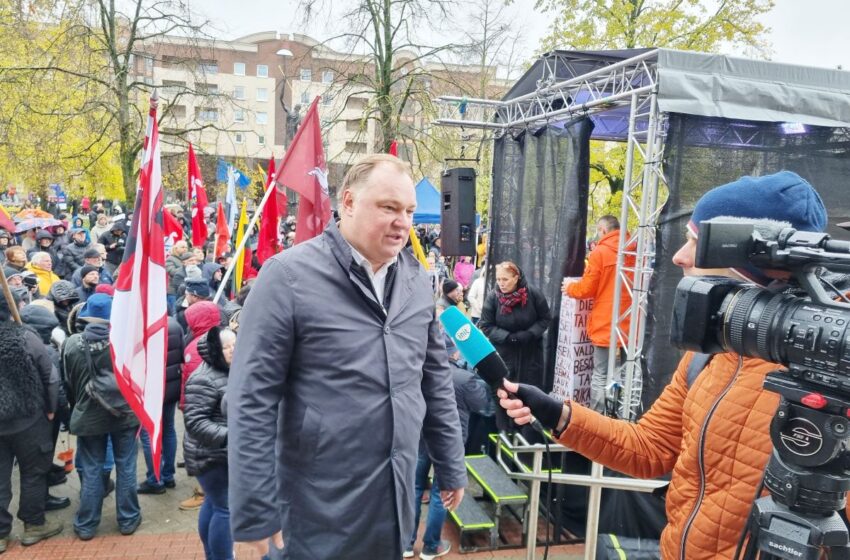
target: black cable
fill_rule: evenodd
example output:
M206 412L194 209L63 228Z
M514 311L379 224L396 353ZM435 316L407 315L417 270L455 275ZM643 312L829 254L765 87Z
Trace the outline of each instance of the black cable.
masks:
M748 515L743 529L737 545L735 553L733 557L735 559L739 559L742 550L743 544L750 532L750 525L751 515ZM754 495L753 504L759 498L764 488L764 482L766 474L764 472ZM752 507L750 512L752 514Z
M850 303L850 299L833 284L829 281L822 277L818 279L825 284L833 290L838 296L840 298L845 302Z

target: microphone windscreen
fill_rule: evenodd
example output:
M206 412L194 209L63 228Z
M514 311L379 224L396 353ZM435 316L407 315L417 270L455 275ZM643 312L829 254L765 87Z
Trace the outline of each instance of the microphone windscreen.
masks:
M476 367L479 362L491 353L495 353L495 348L483 333L456 307L452 306L444 310L439 318L446 332L454 342L462 356L472 367Z

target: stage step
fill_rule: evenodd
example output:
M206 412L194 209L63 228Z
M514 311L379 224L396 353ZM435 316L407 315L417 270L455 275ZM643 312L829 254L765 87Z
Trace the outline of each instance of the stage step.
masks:
M495 527L495 523L474 497L469 493L465 493L464 497L461 503L455 510L450 512L450 515L462 532L482 530L490 530Z
M511 480L502 468L487 455L470 455L465 457L465 463L469 472L482 488L488 498L498 505L511 505L516 504L521 505L527 502L528 496L518 485Z
M489 442L494 446L499 445L501 446L501 452L511 459L513 459L514 455L510 449L502 443L497 433L492 433L488 435ZM531 473L532 469L527 465L525 461L519 461L518 468L524 473ZM540 472L547 473L549 469L545 469L546 461L544 454L543 467ZM552 473L560 473L563 471L558 466L552 469ZM526 454L530 461L531 454Z

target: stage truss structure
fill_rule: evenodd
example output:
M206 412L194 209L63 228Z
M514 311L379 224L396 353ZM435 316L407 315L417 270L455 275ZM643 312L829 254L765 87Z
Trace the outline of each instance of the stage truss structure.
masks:
M572 72L569 57L555 53L546 57L543 74L534 92L505 101L440 96L436 101L439 110L436 125L491 130L496 137L542 126L548 123L587 116L603 116L607 112L628 107L628 129L623 198L620 219L621 224L638 223L636 231L628 232L626 227L621 228L618 250L617 273L612 314L612 330L607 387L614 378L618 340L625 350L623 401L630 405L623 415L634 421L639 407L645 330L648 311L648 294L655 256L656 225L661 209L659 189L668 187L661 164L667 122L657 103L657 50L652 50L584 74L563 78L563 74ZM602 465L594 464L591 474L586 543L586 558L593 558L596 546L601 489L613 484L603 476ZM627 290L633 299L630 309L619 309L620 294ZM624 318L630 318L628 331L621 330L620 325ZM625 267L626 255L634 256L634 266ZM527 558L531 560L535 557L534 547L529 543Z

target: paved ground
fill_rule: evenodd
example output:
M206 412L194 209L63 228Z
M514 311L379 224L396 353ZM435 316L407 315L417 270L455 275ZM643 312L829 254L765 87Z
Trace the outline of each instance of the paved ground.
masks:
M48 513L49 519L60 519L65 527L62 534L30 547L22 547L18 540L23 532L22 524L16 519L9 548L1 560L47 560L126 559L187 560L204 559L203 549L197 534L197 511L185 512L178 509L178 503L192 494L193 480L186 475L184 469L178 469L177 486L163 495L153 496L145 495L139 496L144 520L135 535L120 536L116 522L114 499L111 494L104 502L103 517L96 538L85 543L74 537L72 529L73 516L78 504L79 480L75 472L70 474L67 483L51 488L51 494L70 498L72 503L68 509ZM455 553L458 547L458 533L450 522L444 530L443 537L453 541L453 552L444 558L489 559L525 559L525 550L516 549L462 554ZM583 558L583 545L561 545L550 549L549 558L553 560L577 560ZM257 560L259 556L245 547L237 546L236 555L239 560ZM139 481L144 477L145 467L140 447L138 467ZM13 486L15 490L12 507L13 514L17 507L17 475L13 475ZM70 445L74 446L73 438L63 432L58 448L63 449L67 437ZM544 556L542 546L537 553L538 560ZM178 459L182 461L182 448L178 447ZM182 418L176 424L182 428ZM178 441L183 440L180 432Z

